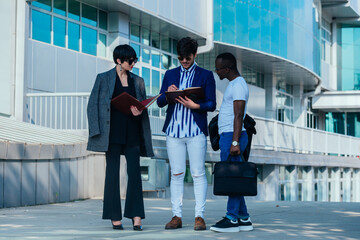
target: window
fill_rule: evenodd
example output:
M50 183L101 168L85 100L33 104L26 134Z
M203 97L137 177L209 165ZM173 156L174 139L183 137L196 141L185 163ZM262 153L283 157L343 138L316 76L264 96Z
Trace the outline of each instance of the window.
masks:
M288 84L283 81L279 81L277 84L276 102L277 120L283 122L289 123L293 123L293 95L292 97L293 90L292 86Z
M133 67L133 73L143 77L145 82L146 92L147 96L153 96L158 94L160 90L162 80L166 71L179 65L176 53L176 46L177 40L170 38L170 37L140 26L136 24L130 23L130 30L129 43L134 49L139 60L134 69ZM150 116L165 116L166 109L159 109L155 103L149 109Z
M306 125L308 128L319 129L319 117L318 113L314 112L313 113L312 106L312 98L308 98L307 105Z
M97 56L106 57L108 20L107 19L107 12L103 11L91 6L75 0L65 0L61 1L55 0L40 0L31 2L31 16L32 28L31 35L32 39L36 40L57 46Z

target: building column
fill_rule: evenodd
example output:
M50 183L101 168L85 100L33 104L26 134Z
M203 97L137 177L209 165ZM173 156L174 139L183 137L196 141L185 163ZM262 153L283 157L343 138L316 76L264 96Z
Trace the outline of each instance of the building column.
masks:
M353 201L356 202L360 202L360 170L358 169L354 169L354 176L353 193Z
M265 97L265 117L269 119L276 119L276 77L270 74L265 74L264 77Z
M263 182L265 185L265 193L261 193L261 195L265 198L262 200L269 201L279 201L279 166L277 165L272 165L264 164L263 167Z
M331 189L331 201L336 202L340 202L340 168L332 168L332 174L331 172L333 183Z
M297 197L298 190L297 185L297 168L294 166L293 165L290 173L289 171L290 183L290 201L296 201L298 200Z
M350 202L351 200L351 172L350 168L345 168L343 171L343 202Z
M130 29L129 28L129 16L119 12L110 12L109 14L108 12L109 26L109 30L108 39L109 43L107 55L112 56L113 55L113 51L115 47L121 44L128 44L129 42Z
M293 88L293 95L294 103L293 108L294 106L293 117L293 121L295 125L303 127L306 127L306 117L307 101L304 101L303 97L303 93L304 89L303 84L299 84L301 85L294 85Z

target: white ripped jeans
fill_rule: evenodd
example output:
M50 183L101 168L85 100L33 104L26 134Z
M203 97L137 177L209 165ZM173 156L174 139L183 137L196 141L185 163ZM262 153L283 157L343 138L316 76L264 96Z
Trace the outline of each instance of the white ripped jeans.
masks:
M203 218L205 209L207 186L208 186L205 171L205 159L207 144L206 137L203 133L194 137L178 138L166 136L167 149L171 170L171 178L170 187L173 216L182 217L182 204L184 188L184 179L186 168L186 149L189 156L190 170L194 183L194 192L196 204L195 207L195 217L199 216Z

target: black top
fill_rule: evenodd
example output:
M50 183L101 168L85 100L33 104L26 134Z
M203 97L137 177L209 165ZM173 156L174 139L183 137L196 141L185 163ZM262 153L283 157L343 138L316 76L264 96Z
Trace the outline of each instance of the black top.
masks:
M114 108L111 108L110 123L110 128L109 143L114 144L126 144L129 146L139 145L140 139L140 120L139 116L136 117L132 115L126 115ZM130 76L128 71L128 87L123 87L119 77L116 73L116 79L115 86L112 98L114 98L124 92L126 92L132 96L136 98L135 88L133 79Z

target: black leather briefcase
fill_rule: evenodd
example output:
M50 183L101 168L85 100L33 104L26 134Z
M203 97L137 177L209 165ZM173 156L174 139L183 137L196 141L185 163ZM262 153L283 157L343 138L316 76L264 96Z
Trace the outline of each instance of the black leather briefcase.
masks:
M216 163L213 171L214 177L213 191L214 195L227 196L257 196L257 171L256 164L251 162L231 162L231 154L226 161Z

